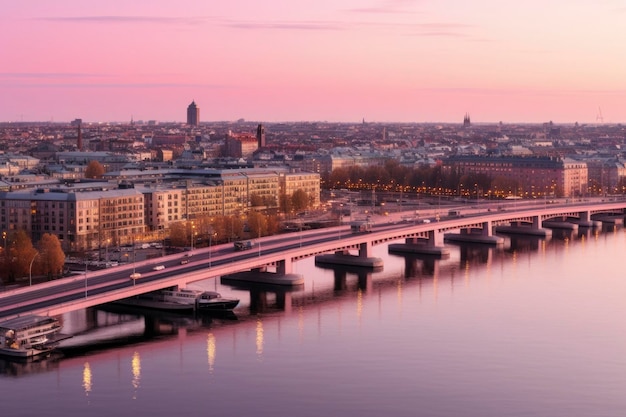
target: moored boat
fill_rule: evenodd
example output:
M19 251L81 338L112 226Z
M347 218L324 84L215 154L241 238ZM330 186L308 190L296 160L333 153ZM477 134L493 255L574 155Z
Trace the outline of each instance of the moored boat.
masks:
M19 358L27 358L37 356L49 352L58 346L58 342L71 336L63 335L60 332L62 326L58 319L48 316L26 315L4 321L0 323L0 354L7 356Z
M218 292L210 291L204 291L200 296L197 303L199 310L221 310L219 311L227 310L231 310L235 308L239 303L239 299L235 299L223 298Z
M220 294L215 292L187 289L163 289L116 301L116 304L179 312L192 311L197 309L204 310L228 310L233 308L238 304L239 300L235 299L223 299Z

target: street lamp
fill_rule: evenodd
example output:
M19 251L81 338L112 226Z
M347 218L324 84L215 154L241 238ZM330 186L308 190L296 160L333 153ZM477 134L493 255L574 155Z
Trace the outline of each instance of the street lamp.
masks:
M215 233L211 228L209 235L209 269L211 266L211 261L212 243L212 238Z
M30 263L29 270L29 286L32 286L32 266L35 259L39 254L37 251L33 257Z

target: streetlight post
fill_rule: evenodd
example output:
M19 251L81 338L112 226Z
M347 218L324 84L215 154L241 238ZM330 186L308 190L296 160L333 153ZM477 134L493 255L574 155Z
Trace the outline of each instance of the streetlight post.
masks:
M211 259L212 253L211 255L212 249L212 238L214 233L212 229L210 229L209 238L209 268L211 268Z
M87 298L87 278L88 264L88 260L86 256L85 261L85 298Z
M32 286L32 266L35 259L39 254L37 251L33 257L30 263L29 270L29 286Z

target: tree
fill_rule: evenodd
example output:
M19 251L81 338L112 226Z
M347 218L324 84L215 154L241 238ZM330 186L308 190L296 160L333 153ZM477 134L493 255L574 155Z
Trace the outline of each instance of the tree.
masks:
M86 168L85 173L85 178L96 179L98 179L102 177L105 172L104 166L97 161L95 160L91 160L93 161L90 161Z
M184 222L177 222L170 225L170 241L172 246L183 247L189 245L190 241L188 237L186 228Z
M37 271L48 276L48 278L52 278L55 274L60 275L62 274L65 261L65 255L61 247L61 244L57 236L48 233L44 233L39 243L39 256L37 260L37 264L38 266Z
M274 235L278 233L280 229L280 222L279 218L275 215L270 215L266 217L267 221L267 235Z
M298 212L306 209L309 203L309 199L307 194L303 189L299 189L293 192L291 197L292 207L294 211Z
M29 275L31 263L37 254L37 250L33 246L31 239L24 230L19 230L9 237L8 249L5 254L4 265L3 271L9 282L14 282L16 278Z
M251 237L258 237L262 236L267 235L268 223L266 217L262 214L258 212L252 212L248 213L248 225Z
M250 205L253 207L259 207L265 205L264 203L264 199L260 194L256 193L251 193L250 198Z
M291 196L287 196L286 194L282 194L281 193L279 202L280 204L280 209L283 213L287 213L291 212L293 208Z

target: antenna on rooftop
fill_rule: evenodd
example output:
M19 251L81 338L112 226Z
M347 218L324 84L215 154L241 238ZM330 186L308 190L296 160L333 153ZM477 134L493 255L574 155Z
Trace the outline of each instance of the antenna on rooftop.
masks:
M602 112L600 106L598 106L598 113L596 117L596 122L604 123Z

